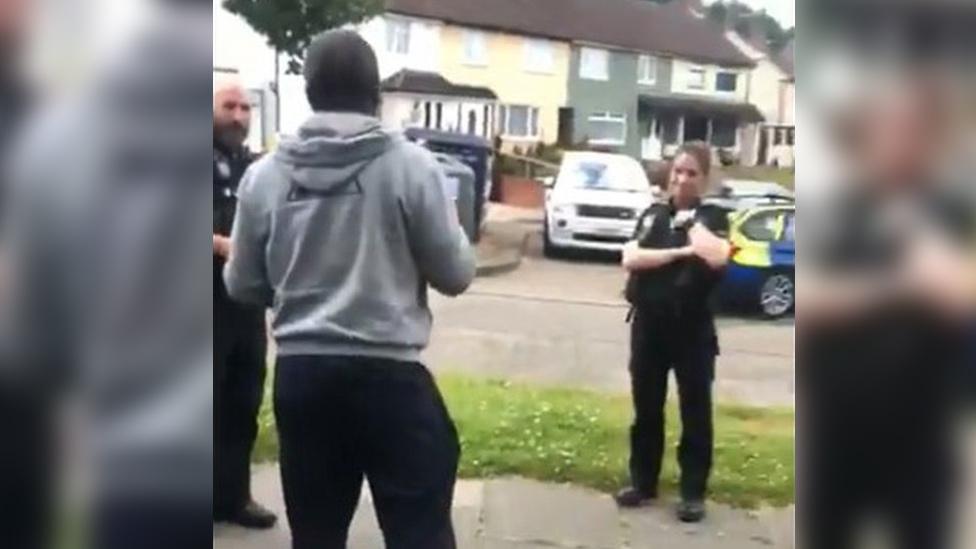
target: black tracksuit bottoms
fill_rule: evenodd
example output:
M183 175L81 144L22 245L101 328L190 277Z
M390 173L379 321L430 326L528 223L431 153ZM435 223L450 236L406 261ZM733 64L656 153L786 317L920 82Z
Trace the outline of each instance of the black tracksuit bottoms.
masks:
M368 481L378 520L388 549L455 549L455 542L451 518L452 499L460 451L457 432L432 377L422 364L373 358L330 356L283 356L278 359L275 375L275 411L279 428L281 474L294 549L345 549L349 527L358 503L364 479Z

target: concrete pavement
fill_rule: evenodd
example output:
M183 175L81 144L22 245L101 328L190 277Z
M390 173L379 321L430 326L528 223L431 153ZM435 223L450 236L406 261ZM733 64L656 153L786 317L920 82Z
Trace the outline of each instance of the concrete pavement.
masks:
M609 496L568 486L543 484L514 478L489 481L460 481L456 490L454 510L455 528L459 549L530 549L553 548L594 549L702 549L718 547L732 549L770 548L787 549L792 547L792 514L789 510L748 512L713 505L708 519L699 526L683 526L675 520L669 503L635 511L620 512ZM270 532L249 532L238 528L221 525L214 529L214 549L288 549L290 541L286 522ZM384 546L368 494L365 490L350 533L349 549L377 549ZM256 469L253 489L257 499L273 508L283 519L284 511L277 471L273 466Z
M487 211L487 216L483 225L480 242L476 246L478 276L495 276L518 268L525 253L530 236L541 223L541 211L512 207L501 204L491 204Z

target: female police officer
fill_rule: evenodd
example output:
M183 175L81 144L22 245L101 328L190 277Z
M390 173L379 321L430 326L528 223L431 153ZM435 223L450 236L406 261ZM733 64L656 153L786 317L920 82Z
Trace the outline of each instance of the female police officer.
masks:
M632 486L616 495L617 503L624 507L638 507L656 498L664 446L664 407L666 402L668 372L674 369L678 383L683 430L679 451L681 471L681 503L678 508L679 520L698 523L705 515L704 499L711 466L713 441L711 389L718 346L709 297L728 259L730 246L723 238L728 233L728 222L724 210L703 205L700 198L707 185L711 163L709 148L700 142L682 146L672 165L668 182L668 201L651 207L641 217L635 240L625 247L622 264L630 273L626 295L632 306L632 343L630 367L636 419L631 432L631 454L630 467Z

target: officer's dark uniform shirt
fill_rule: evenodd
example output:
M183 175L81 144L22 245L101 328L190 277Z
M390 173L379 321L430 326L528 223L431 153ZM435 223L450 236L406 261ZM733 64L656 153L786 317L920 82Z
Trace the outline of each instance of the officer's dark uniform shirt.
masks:
M711 303L714 291L721 279L722 272L714 270L698 257L680 260L656 269L631 273L627 284L626 297L637 313L643 315L647 325L664 327L672 337L661 338L679 345L688 337L687 345L712 344L718 350ZM677 248L689 245L689 230L694 223L701 223L718 237L727 237L729 232L728 214L723 208L697 203L693 209L682 215L671 202L652 205L639 219L635 237L641 248L656 249Z
M250 152L243 148L236 151L230 151L225 147L215 141L213 151L213 233L218 235L229 236L233 225L237 202L236 196L239 184L245 172L254 159ZM227 294L222 278L222 272L224 260L214 255L214 298L227 300Z

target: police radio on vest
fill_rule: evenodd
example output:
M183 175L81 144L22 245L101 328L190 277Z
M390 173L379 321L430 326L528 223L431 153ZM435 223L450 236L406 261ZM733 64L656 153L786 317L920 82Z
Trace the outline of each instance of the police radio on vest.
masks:
M677 213L672 220L671 225L671 230L688 230L695 224L697 210L693 209L691 210L682 210Z

